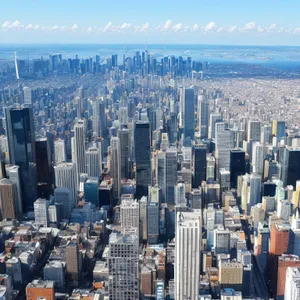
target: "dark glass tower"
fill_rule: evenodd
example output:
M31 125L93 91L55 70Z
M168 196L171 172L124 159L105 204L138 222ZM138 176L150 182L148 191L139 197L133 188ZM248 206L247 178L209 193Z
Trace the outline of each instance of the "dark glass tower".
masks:
M136 172L136 196L139 200L142 196L148 196L148 185L151 185L151 160L150 162L151 155L150 132L150 126L149 122L136 122L135 127L135 150Z
M18 165L20 168L20 174L22 193L23 205L23 212L33 209L33 203L37 198L36 168L35 143L35 135L33 121L32 108L26 108L19 109L11 108L6 108L6 126L8 143L10 163L14 165Z
M245 174L246 168L245 153L243 150L237 149L232 149L230 152L230 176L231 188L237 188L237 186L238 176L243 175Z
M288 185L292 185L294 188L296 185L296 181L300 179L300 152L299 148L296 148L288 147L284 149L283 162L282 175L282 179L284 186Z
M48 199L52 191L52 179L51 156L50 145L47 139L46 138L43 138L36 140L35 144L36 150L36 161L37 177L38 197L40 198L44 198Z
M192 140L194 137L195 117L194 115L195 113L194 88L187 88L183 90L183 113L183 121L184 119L183 126L184 136L185 138L190 137Z
M195 145L193 148L194 169L194 173L193 188L197 188L201 185L202 181L206 181L206 169L207 165L206 161L207 147L206 145Z

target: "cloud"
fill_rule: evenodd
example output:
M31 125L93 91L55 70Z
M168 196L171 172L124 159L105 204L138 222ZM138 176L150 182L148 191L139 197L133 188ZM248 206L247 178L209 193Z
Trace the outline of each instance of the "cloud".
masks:
M258 25L260 26L257 26L257 32L259 33L263 33L265 30L262 26Z
M209 23L204 27L204 31L208 32L209 31L217 30L218 28L218 27L215 22L211 22Z
M140 32L146 32L150 31L150 26L148 22L143 25L142 26L140 29Z
M38 25L37 24L34 28L34 30L36 30L40 29L40 26Z
M108 22L105 27L104 26L103 32L109 31L113 26L112 22Z
M86 30L87 33L91 33L93 29L92 27L88 27Z
M219 27L217 30L217 32L221 32L225 29L223 27Z
M30 30L34 29L34 26L32 24L28 24L25 28L25 30Z
M78 28L80 27L76 24L74 24L71 29L74 30L80 29Z
M230 33L233 33L237 28L237 26L233 25L235 26L230 26L228 29L229 34Z
M25 27L21 25L20 21L16 20L16 21L9 25L8 26L7 28L13 29L23 27Z
M176 32L181 30L183 28L183 24L181 23L176 24L175 27L174 25L172 29Z
M131 25L131 23L125 23L127 22L123 23L120 27L120 29L130 29Z
M162 28L163 30L167 30L170 29L172 21L171 20L167 20L164 24Z
M5 21L2 25L2 29L3 27L4 29L9 27L10 26L10 22L9 21Z
M59 26L57 25L54 26L50 29L54 30L58 30L59 28Z
M200 27L197 23L193 25L192 24L191 31L195 31L199 30Z
M249 22L251 23L246 23L244 27L243 26L242 31L251 31L255 30L256 26L255 22Z
M293 34L300 34L300 27L298 27L294 29Z
M273 24L269 26L269 30L275 30L277 27L277 25L275 24Z

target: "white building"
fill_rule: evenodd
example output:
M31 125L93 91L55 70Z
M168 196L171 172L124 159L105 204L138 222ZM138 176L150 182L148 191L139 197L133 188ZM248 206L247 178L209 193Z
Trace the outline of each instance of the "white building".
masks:
M286 273L286 279L285 288L284 299L287 300L296 300L300 299L300 268L298 267L288 267Z
M95 146L88 148L85 154L86 173L87 173L89 177L101 177L102 171L102 167L101 148L101 144L99 143L97 148L95 144Z
M58 139L54 141L54 153L55 165L59 164L66 161L66 154L65 141L61 139Z
M140 222L139 215L139 203L135 200L122 200L120 207L121 232L126 235L131 229L135 229L139 232L139 220Z
M113 193L115 198L120 198L121 177L121 162L120 143L120 139L117 137L112 137L111 140L111 171L111 176L113 179Z
M72 139L72 161L75 162L77 169L77 174L78 178L81 173L85 173L85 125L82 123L78 123L74 125L74 136Z
M195 210L191 212L177 212L175 250L175 287L176 291L175 296L175 300L194 299L198 299L199 295L199 287L200 265L202 227L201 222L201 210Z
M38 225L45 227L47 227L49 223L49 217L48 210L50 202L45 199L41 198L38 198L34 203L34 204L35 224Z

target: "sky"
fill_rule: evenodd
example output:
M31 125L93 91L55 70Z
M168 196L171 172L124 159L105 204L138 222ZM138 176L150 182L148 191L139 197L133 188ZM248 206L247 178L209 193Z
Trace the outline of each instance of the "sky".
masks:
M216 44L239 45L277 45L300 46L300 0L294 0L184 0L153 0L147 1L131 0L14 0L0 0L0 44L61 43L71 43L82 44L86 43L113 44L142 44L146 43L169 44Z

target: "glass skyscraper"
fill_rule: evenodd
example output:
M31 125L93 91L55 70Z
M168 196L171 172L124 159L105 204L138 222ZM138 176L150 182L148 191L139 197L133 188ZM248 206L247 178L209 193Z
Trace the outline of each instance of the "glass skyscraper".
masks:
M195 117L194 115L195 111L194 90L193 88L185 88L183 92L183 120L184 120L183 124L184 136L185 138L189 137L193 139L194 137Z
M6 126L8 143L10 164L19 166L22 191L23 207L23 212L33 209L33 204L37 197L36 165L35 146L35 134L33 122L32 108L5 108L6 116Z

